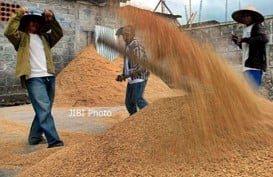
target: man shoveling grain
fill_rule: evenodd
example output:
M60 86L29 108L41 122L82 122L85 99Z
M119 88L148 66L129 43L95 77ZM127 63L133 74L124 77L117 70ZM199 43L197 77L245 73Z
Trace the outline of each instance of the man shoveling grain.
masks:
M133 27L129 25L128 25L117 30L116 36L120 36L121 35L126 44L126 47L124 59L123 73L122 74L117 76L116 80L121 82L127 78L128 82L126 92L125 104L128 111L130 115L131 115L137 112L137 108L141 109L148 105L147 101L143 98L144 91L147 83L147 82L149 75L149 71L138 64L137 64L129 57L135 57L142 60L147 61L147 58L146 53L143 47L137 39L135 39L135 31Z

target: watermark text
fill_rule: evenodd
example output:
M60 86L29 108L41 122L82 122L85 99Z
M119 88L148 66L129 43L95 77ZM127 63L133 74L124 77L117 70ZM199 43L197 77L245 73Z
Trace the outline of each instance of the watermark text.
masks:
M70 109L69 112L69 117L72 118L89 117L111 117L112 115L112 111L110 110L106 110L90 108L86 109L80 108L73 108L75 109Z

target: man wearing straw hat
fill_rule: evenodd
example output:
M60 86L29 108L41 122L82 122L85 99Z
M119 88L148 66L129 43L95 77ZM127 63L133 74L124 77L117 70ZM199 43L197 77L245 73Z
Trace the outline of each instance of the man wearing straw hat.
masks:
M232 17L235 21L246 25L243 31L242 37L240 38L236 36L232 36L233 40L242 50L242 60L243 70L244 74L248 80L250 80L256 90L261 86L263 71L266 71L267 64L266 57L266 43L269 41L265 33L265 29L262 23L264 19L263 15L257 11L254 7L248 6L244 8L236 11L232 13Z
M39 12L31 11L24 7L22 7L16 11L10 19L5 29L4 34L13 45L17 53L16 76L20 78L22 87L27 89L35 114L30 130L28 141L30 145L35 145L47 142L43 137L44 133L48 144L48 148L63 146L63 141L61 141L56 130L53 118L51 111L55 93L55 84L54 67L51 52L51 48L60 40L63 35L62 28L56 20L52 11L45 9L43 13Z
M138 64L134 59L138 60L147 61L147 57L144 48L136 38L135 40L135 30L132 25L128 25L118 29L116 33L117 36L122 36L124 41L126 45L126 52L124 58L123 73L117 76L116 81L122 81L127 78L128 82L126 90L125 103L128 112L131 115L137 112L137 108L141 109L148 105L147 101L145 100L143 96L147 81L149 75L149 71L143 67Z

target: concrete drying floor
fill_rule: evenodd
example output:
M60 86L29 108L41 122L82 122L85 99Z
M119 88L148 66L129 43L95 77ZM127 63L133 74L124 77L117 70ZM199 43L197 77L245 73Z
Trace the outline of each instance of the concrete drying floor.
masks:
M125 107L119 107L89 107L82 107L60 108L53 108L53 115L58 132L65 131L63 132L88 133L97 135L104 132L115 124L124 120L128 116ZM5 120L12 121L21 125L28 127L30 126L34 116L34 112L31 105L24 105L22 106L6 107L0 108L0 118L4 118ZM13 133L4 129L0 128L0 140L13 140L17 142L20 141L23 148L20 149L20 154L28 154L32 152L41 150L47 147L46 145L31 146L27 144L27 134L22 135L17 133ZM15 167L11 167L0 164L0 177L11 177L15 176L20 173L22 169ZM15 130L17 125L11 125ZM1 122L0 124L5 124L5 122ZM20 127L17 128L20 129Z
M115 114L119 112L126 111L125 107L120 107L82 107L60 108L53 108L53 115L57 129L73 131L82 131L97 134L101 133L111 127L108 122L103 120L110 119ZM25 124L30 125L32 121L34 116L34 112L31 105L25 105L21 106L8 107L0 108L0 116L11 120L20 122Z

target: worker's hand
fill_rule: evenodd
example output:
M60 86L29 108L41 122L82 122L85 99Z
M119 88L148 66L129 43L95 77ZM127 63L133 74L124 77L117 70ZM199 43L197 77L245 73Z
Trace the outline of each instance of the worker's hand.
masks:
M26 80L25 76L21 76L20 79L21 83L21 87L24 89L28 88L27 87L26 84Z
M126 78L125 78L123 74L119 75L117 75L116 80L116 81L120 82L125 81Z
M236 44L237 44L237 45L241 43L241 38L236 35L232 34L231 37L232 41Z
M242 38L238 37L237 42L239 45L242 41Z
M46 22L47 21L51 21L53 18L53 12L47 9L44 9L44 14Z
M27 7L21 7L22 11L23 9L23 14L26 15L30 14L29 13L29 11Z
M236 44L237 44L238 38L238 36L233 34L231 34L231 40Z
M121 75L117 75L116 80L116 81L121 82L122 82L122 76Z

